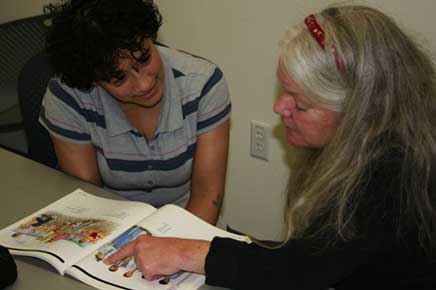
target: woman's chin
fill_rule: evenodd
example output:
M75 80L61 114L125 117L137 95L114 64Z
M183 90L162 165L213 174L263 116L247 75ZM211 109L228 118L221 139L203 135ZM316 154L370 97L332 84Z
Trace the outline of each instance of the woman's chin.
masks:
M296 136L295 132L290 132L288 131L286 135L286 138L287 142L290 146L301 147L306 147L307 145L302 138L300 138L297 136Z

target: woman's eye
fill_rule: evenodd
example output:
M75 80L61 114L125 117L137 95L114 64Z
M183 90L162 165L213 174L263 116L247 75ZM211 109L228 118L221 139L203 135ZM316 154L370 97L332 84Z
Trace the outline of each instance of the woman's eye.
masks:
M124 76L120 78L112 79L110 82L111 84L118 87L119 86L120 86L125 82L126 78L125 76Z
M139 66L143 66L148 64L151 58L151 54L149 53L144 53L137 59L137 63Z
M299 111L303 111L303 112L307 110L306 108L303 108L297 105L296 106L296 110Z
M143 54L138 61L139 61L139 63L143 64L148 63L148 62L151 58L151 54Z
M139 70L145 67L149 64L150 60L151 59L150 54L145 55L144 53L142 56L135 61L136 62L132 64L132 69L138 72L139 72Z

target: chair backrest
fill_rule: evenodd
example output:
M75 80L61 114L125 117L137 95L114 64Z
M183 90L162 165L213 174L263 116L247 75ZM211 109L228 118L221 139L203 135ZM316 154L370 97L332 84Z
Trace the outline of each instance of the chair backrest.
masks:
M49 22L44 14L30 17L23 18L0 24L0 123L0 146L4 147L15 152L25 155L27 151L27 147L24 132L24 124L18 100L17 85L18 76L25 63L33 56L44 48L45 36Z
M49 63L47 55L42 51L29 60L24 66L21 71L18 78L18 97L24 123L24 128L27 140L28 148L28 157L36 161L56 169L57 165L57 160L51 140L47 131L39 124L38 119L41 108L41 104L48 82L54 73L53 69Z
M15 91L17 79L20 72L25 63L33 56L44 48L45 39L48 23L44 14L36 16L20 19L5 23L0 24L0 87L11 89Z

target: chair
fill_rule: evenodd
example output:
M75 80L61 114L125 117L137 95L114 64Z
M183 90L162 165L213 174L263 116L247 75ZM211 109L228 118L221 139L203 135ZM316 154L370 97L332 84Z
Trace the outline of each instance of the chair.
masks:
M6 136L19 134L23 129L23 122L20 109L18 104L17 87L17 83L18 75L24 65L33 55L42 50L44 46L47 23L44 15L39 15L0 24L0 93L1 97L0 110L0 133L2 133L2 139L7 140ZM24 133L22 134L23 142L23 147L25 147ZM21 150L25 153L25 148Z
M41 103L48 83L54 73L53 69L49 63L48 58L45 52L42 51L33 57L25 64L18 77L18 97L24 123L24 130L26 135L28 148L28 157L36 161L56 169L58 163L50 137L46 129L39 124L38 119L41 107Z

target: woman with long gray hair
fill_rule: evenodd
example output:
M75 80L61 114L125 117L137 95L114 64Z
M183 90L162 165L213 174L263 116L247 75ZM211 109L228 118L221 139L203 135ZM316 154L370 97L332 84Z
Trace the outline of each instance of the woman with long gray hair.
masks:
M273 248L264 247L261 242L248 244L224 238L215 238L212 242L143 236L127 245L108 259L109 264L128 256L135 256L137 265L147 280L182 270L204 273L208 284L237 289L371 289L434 289L436 285L435 265L436 231L436 77L432 62L420 46L404 33L390 17L373 8L349 5L329 8L317 14L307 16L301 24L289 30L282 41L277 74L284 91L274 106L274 111L281 116L286 132L287 143L297 148L289 182L286 218L288 227L286 238L280 246Z

